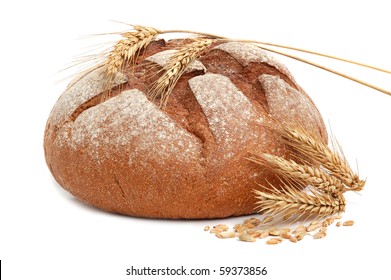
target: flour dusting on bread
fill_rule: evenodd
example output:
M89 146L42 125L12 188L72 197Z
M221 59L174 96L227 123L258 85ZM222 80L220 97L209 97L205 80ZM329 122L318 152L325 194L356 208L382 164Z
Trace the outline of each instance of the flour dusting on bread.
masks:
M267 99L270 114L278 121L290 123L293 119L308 131L319 133L319 127L323 127L323 122L315 105L302 93L292 87L282 79L276 76L266 74L262 74L258 79L265 91L265 95Z
M293 82L295 82L294 78L286 67L286 66L281 63L277 60L271 55L265 51L256 46L251 44L247 44L239 42L227 42L229 43L224 43L217 46L213 49L218 49L224 51L228 53L241 63L243 66L247 66L251 63L266 63L272 66L288 77Z
M97 68L97 69L87 74L82 78L76 78L77 82L72 82L65 92L60 97L56 103L52 111L50 116L51 120L51 125L61 126L80 105L92 98L100 94L104 91L107 84L107 78L104 77L102 68ZM127 82L127 76L121 73L117 73L113 86L114 86Z
M259 136L259 132L254 129L254 125L258 125L263 122L260 115L256 110L247 97L225 76L217 74L206 74L204 75L195 77L189 80L189 84L196 98L208 120L209 126L213 133L219 145L223 148L229 151L235 151L239 147L245 146L249 141L256 142ZM230 157L234 155L232 152L227 155Z
M127 146L135 147L129 155L129 161L138 154L143 153L147 158L147 154L155 154L151 157L158 157L164 160L166 157L175 157L179 160L198 157L200 152L200 144L194 136L182 128L161 111L160 108L149 101L144 93L136 89L125 91L118 95L81 113L74 123L73 128L71 141L72 145L76 149L87 144L89 151L94 152L100 149L99 145L105 145L106 148L100 150L112 151L111 147L120 150ZM105 156L110 157L110 153Z

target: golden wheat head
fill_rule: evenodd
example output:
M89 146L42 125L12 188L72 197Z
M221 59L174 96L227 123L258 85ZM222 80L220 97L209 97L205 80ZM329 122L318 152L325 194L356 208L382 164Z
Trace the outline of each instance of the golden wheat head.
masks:
M134 30L129 32L122 33L122 39L117 42L114 46L112 51L110 52L106 61L104 64L106 68L105 74L110 82L114 80L115 75L124 67L126 63L134 63L139 53L142 49L147 47L156 37L159 33L158 30L150 27L134 26Z
M261 153L248 158L252 161L262 165L268 168L274 172L279 175L280 178L283 178L289 181L292 181L303 186L311 185L319 190L331 194L340 193L347 191L347 190L339 179L323 171L318 167L302 164L297 163L292 160L287 160L281 157L265 153Z
M273 223L285 222L289 220L293 222L301 218L315 217L316 219L344 212L346 203L342 194L335 196L327 193L321 192L311 187L304 191L298 186L293 183L291 184L283 183L281 188L279 189L272 186L268 188L264 187L268 191L262 191L256 190L255 192L257 200L256 207L261 214L273 217Z
M358 175L354 173L346 159L343 155L343 153L339 153L330 149L323 139L308 132L300 127L291 125L283 124L278 131L280 134L281 138L285 140L286 144L292 147L296 151L313 161L323 168L327 169L332 175L340 180L351 190L358 191L362 189L365 184L365 180L360 180Z

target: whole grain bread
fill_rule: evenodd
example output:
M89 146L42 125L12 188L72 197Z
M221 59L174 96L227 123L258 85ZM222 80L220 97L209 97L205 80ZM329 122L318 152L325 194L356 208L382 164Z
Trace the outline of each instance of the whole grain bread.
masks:
M167 60L186 40L158 40L151 43L138 58L134 67L129 66L117 75L112 88L107 90L102 68L98 68L72 82L54 106L48 120L45 133L44 144L46 160L51 172L58 183L80 200L103 210L133 216L161 218L184 218L189 219L229 217L253 213L255 204L254 189L260 189L269 183L279 184L275 174L246 159L252 152L261 151L289 158L291 150L269 130L273 122L286 122L299 124L306 129L327 139L324 123L318 110L306 93L301 89L285 66L270 55L254 45L234 42L214 44L203 53L201 57L190 65L178 82L166 106L161 108L158 101L150 98L148 94L156 74L164 67Z

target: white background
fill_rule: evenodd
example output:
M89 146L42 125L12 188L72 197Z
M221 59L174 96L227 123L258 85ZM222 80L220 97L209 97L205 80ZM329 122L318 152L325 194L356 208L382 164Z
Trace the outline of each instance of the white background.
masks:
M81 36L96 33L125 30L126 26L109 21L115 20L167 29L188 29L247 39L253 39L301 47L361 61L391 69L389 1L179 1L46 1L31 1L3 1L0 5L1 136L0 217L0 258L2 262L2 276L6 279L148 279L126 276L124 271L132 266L161 268L168 267L207 268L219 270L220 266L267 266L268 274L258 279L282 279L287 276L296 279L368 278L383 279L389 274L388 254L391 249L391 241L388 230L390 213L390 145L391 97L290 59L280 57L318 106L325 120L330 122L334 132L353 166L358 162L361 176L368 179L365 189L360 195L351 194L344 219L354 219L356 223L354 227L330 228L327 238L320 240L306 239L296 244L285 242L277 246L267 246L262 240L255 243L245 243L232 240L220 240L202 230L205 225L214 225L223 222L232 226L244 218L207 221L178 221L141 219L108 214L81 204L58 186L47 169L42 148L45 122L53 105L69 81L59 82L64 76L57 73L89 44L89 40L77 40ZM391 90L391 76L323 60L316 60ZM217 275L213 277L187 277L191 279L225 279ZM251 276L232 277L227 279L257 279Z

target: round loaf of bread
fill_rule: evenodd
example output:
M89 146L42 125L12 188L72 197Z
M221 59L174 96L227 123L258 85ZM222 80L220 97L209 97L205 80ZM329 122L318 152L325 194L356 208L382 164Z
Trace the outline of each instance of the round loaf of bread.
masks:
M107 92L107 79L102 73L102 67L89 72L71 83L55 104L47 123L44 140L46 161L53 176L60 185L80 200L103 210L133 216L164 218L182 218L191 219L228 217L253 213L255 205L254 190L277 180L272 171L246 159L250 155L260 151L289 158L290 150L269 128L272 121L300 124L307 130L327 138L324 123L318 110L306 93L299 87L287 68L269 54L254 45L236 42L213 44L195 61L190 65L178 81L166 106L159 106L159 100L153 100L148 93L154 78L150 71L158 72L165 66L170 56L183 44L185 40L158 40L151 43L138 58L135 67L127 67L117 74L112 88Z

